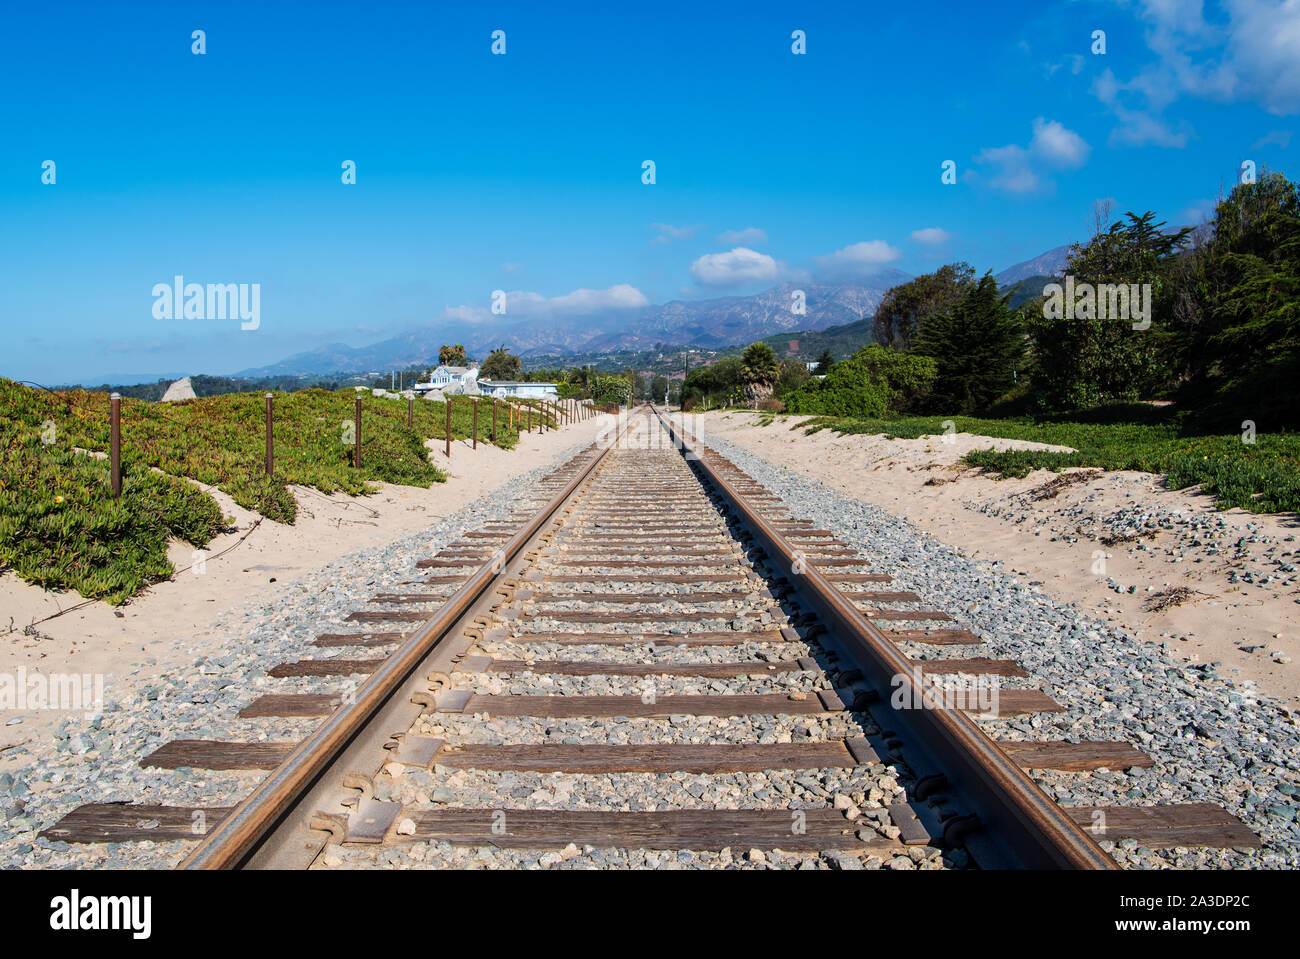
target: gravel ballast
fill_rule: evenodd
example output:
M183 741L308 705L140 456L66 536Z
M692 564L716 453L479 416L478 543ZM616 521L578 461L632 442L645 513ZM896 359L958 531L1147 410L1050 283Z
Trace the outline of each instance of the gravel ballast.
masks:
M1300 732L1296 717L1281 705L1217 674L1216 664L1185 665L1166 654L1164 647L1136 639L1123 628L1085 615L1004 570L1001 562L976 562L896 516L759 457L730 442L712 436L708 445L784 500L795 516L813 517L895 578L890 588L916 591L929 607L943 610L986 642L949 654L1016 659L1046 692L1067 708L1065 713L1026 716L987 723L991 736L1008 739L1123 739L1155 759L1153 769L1109 770L1087 774L1033 773L1051 797L1066 805L1214 802L1240 818L1264 840L1260 850L1183 849L1150 850L1130 840L1101 842L1123 867L1136 868L1296 868L1300 863L1300 825L1295 798L1300 791ZM905 643L908 655L935 657L936 651Z

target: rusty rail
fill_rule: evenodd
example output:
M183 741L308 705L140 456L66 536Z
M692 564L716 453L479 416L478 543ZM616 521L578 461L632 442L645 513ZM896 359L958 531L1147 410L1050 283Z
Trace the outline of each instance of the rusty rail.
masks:
M921 753L971 805L986 840L982 865L1012 868L1118 869L1115 861L1076 823L962 711L941 706L906 710L897 732L912 751ZM680 450L728 503L766 552L849 655L886 704L901 679L910 703L913 689L922 694L929 689L916 667L814 566L801 560L796 549L688 442L688 435L652 406Z
M337 758L402 687L420 665L485 594L502 578L506 569L600 465L617 441L601 450L501 548L497 556L483 566L449 598L445 604L398 648L358 689L352 702L341 707L308 737L180 863L180 869L235 869L246 863L264 841L329 770Z

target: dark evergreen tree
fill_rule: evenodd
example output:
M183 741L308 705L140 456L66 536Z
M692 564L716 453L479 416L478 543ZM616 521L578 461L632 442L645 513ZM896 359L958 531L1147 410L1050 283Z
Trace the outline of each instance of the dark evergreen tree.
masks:
M998 286L991 273L987 274L968 289L952 309L928 317L918 329L914 352L935 359L937 373L930 395L930 404L937 412L970 414L982 412L1011 390L1014 384L1014 370L1024 362L1025 338L1018 314L1008 306L1009 295L1000 297Z

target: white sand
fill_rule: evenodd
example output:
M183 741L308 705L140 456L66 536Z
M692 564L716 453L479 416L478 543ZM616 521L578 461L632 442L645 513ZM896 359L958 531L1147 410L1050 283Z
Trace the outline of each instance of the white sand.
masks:
M1258 534L1281 540L1300 534L1296 515L1257 515L1238 510L1216 511L1211 498L1192 491L1165 490L1160 475L1116 471L1068 488L1051 500L1014 503L1017 512L1030 511L1036 519L1018 524L976 511L986 505L1008 506L1014 497L1057 476L1049 471L1037 471L1022 479L995 480L958 464L965 452L981 448L1052 448L1030 443L958 434L947 444L938 436L912 440L863 435L843 436L824 430L809 436L795 427L804 417L780 417L768 427L759 426L756 413L711 413L695 417L693 426L707 442L712 435L726 439L765 459L810 476L848 496L885 508L977 560L999 560L1029 581L1041 581L1044 592L1101 618L1123 624L1145 641L1170 643L1172 653L1190 662L1222 662L1221 674L1238 681L1254 681L1260 690L1295 708L1300 706L1300 586L1232 584L1226 579L1231 570L1268 568L1267 564L1234 560L1229 549L1214 557L1192 548L1179 563L1161 547L1174 544L1168 532L1144 541L1151 552L1134 550L1131 543L1107 548L1106 575L1093 574L1093 551L1103 548L1092 536L1080 535L1077 543L1052 539L1047 525L1065 526L1061 511L1084 502L1099 515L1135 505L1221 515L1234 531L1226 542ZM1155 614L1142 608L1154 591L1182 585L1202 593L1183 605ZM1138 586L1135 594L1118 594L1106 586L1106 578ZM1292 660L1288 664L1275 661L1275 651ZM1245 546L1256 557L1264 547Z

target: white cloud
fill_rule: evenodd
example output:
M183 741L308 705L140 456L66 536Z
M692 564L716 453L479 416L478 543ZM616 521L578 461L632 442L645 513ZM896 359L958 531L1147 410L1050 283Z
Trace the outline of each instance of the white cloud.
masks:
M728 252L702 255L690 265L691 276L702 286L722 288L777 281L781 277L783 266L770 256L745 247L737 247Z
M549 298L539 293L528 291L506 291L506 318L546 319L555 316L569 316L590 314L607 310L630 310L646 306L650 303L639 289L628 284L619 284L603 290L581 288L566 294ZM465 324L484 324L502 321L502 317L492 313L489 301L482 304L468 304L445 307L440 319Z
M917 229L910 234L912 241L919 244L929 246L937 246L945 244L951 240L952 234L938 227Z
M1109 139L1112 144L1131 145L1153 144L1173 148L1185 147L1192 132L1185 123L1167 123L1160 114L1184 95L1220 103L1252 102L1275 115L1300 114L1300 0L1222 0L1210 19L1206 19L1203 0L1140 0L1138 17L1147 25L1145 40L1154 57L1125 82L1110 76L1094 85L1093 94L1113 112L1120 123ZM1115 0L1126 7L1128 0Z
M592 313L609 309L632 309L647 306L649 301L639 289L628 284L619 284L604 290L598 290L582 288L547 301L547 306L550 312L580 313Z
M824 274L850 276L872 275L889 263L902 257L902 252L882 240L869 240L849 245L826 256L813 258L819 272Z
M652 227L659 231L657 236L652 239L652 244L665 245L675 240L690 239L704 225L700 224L687 225L680 227L664 223L652 223Z
M1125 86L1119 83L1111 70L1105 69L1094 82L1092 91L1097 98L1109 108L1119 122L1109 135L1108 142L1111 146L1143 146L1149 144L1176 149L1186 147L1190 134L1187 127L1177 132L1164 120L1149 111L1124 107L1122 96Z
M1030 193L1051 187L1051 181L1045 178L1045 173L1079 168L1087 162L1091 149L1083 138L1057 121L1037 117L1033 123L1033 133L1027 148L1014 144L984 149L976 156L976 162L990 168L992 172L990 183L993 187L1013 193Z
M1035 119L1033 126L1034 131L1030 146L1030 152L1046 160L1063 168L1078 168L1086 163L1090 152L1090 146L1076 133L1069 130L1057 121L1048 121L1040 117Z
M762 229L755 227L749 227L740 230L730 231L725 231L717 236L717 241L720 245L731 246L745 246L768 245L768 236Z

